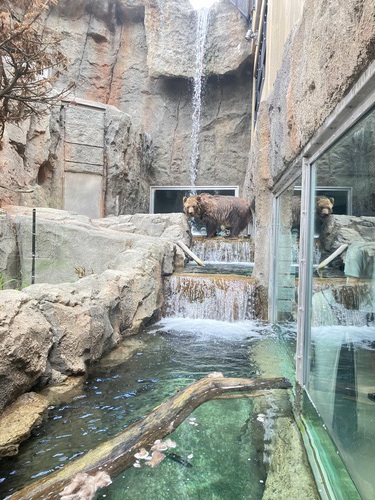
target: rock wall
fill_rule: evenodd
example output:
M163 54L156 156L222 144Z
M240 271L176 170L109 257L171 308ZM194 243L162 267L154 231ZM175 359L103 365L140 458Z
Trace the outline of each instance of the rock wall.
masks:
M159 0L146 2L145 19L147 46L147 65L150 77L171 77L194 78L196 62L196 42L197 12L192 9L189 0ZM239 12L227 1L213 4L208 16L208 29L205 50L205 75L221 75L235 71L249 58L249 45L244 36L246 32L246 23Z
M0 198L3 203L72 209L64 201L76 181L84 185L86 177L76 175L70 184L71 167L86 165L84 174L96 167L92 174L102 176L102 180L96 178L97 190L102 189L100 215L132 214L149 211L149 185L190 185L189 171L191 147L192 105L192 78L194 69L196 16L188 0L128 0L76 1L62 0L47 16L46 29L66 34L61 48L69 57L69 70L62 74L57 86L61 89L72 81L77 85L68 98L71 102L39 119L28 120L22 127L7 126L0 157L2 175ZM243 38L247 28L245 21L229 0L221 0L210 12L205 62L206 82L202 106L200 144L200 160L197 185L242 185L247 163L251 101L249 43ZM74 105L84 107L88 113L78 134L88 137L82 146L94 146L88 141L96 134L103 143L102 170L98 171L101 163L87 161L95 156L84 147L74 149L74 162L69 154L71 130L66 114ZM88 109L102 109L104 120L102 127ZM33 189L32 193L21 192L24 187Z
M323 0L305 0L302 18L292 31L285 45L282 65L270 97L262 104L260 109L245 182L245 192L251 203L255 217L255 261L254 274L263 286L268 286L269 264L269 245L272 223L272 189L275 183L287 169L309 140L355 83L363 72L375 58L375 0L349 0L343 3L338 0L327 2Z
M171 273L185 261L182 253L173 242L181 240L189 244L190 233L185 216L181 214L159 216L143 215L142 220L114 218L106 226L101 219L97 224L86 217L63 211L38 208L37 213L36 270L36 283L19 290L0 290L0 410L36 385L60 382L68 375L84 374L89 366L118 344L125 336L136 333L148 322L159 316L163 302L162 275ZM31 227L32 209L23 207L10 207L0 215L0 231L7 234L8 244L0 250L1 275L10 274L9 263L16 254L21 270L19 280L24 285L30 279L31 265ZM142 222L149 235L143 235Z

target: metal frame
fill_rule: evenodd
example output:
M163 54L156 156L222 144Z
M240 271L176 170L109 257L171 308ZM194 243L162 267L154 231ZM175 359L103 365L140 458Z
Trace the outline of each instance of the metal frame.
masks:
M254 8L254 0L251 2L251 6L249 0L230 0L230 1L241 13L247 20L251 17L251 13Z
M314 222L314 193L311 191L315 181L315 169L312 169L308 158L304 158L302 165L302 185L301 208L300 241L300 249L299 272L298 295L297 334L296 361L296 382L304 388L308 378L310 351L311 325L310 307L312 295L312 265L309 265L312 261Z
M272 232L271 237L272 245L270 255L269 267L272 271L269 276L269 294L268 298L269 310L269 319L271 323L276 323L276 313L277 301L276 301L278 281L277 277L278 275L278 266L276 249L278 248L278 221L280 209L279 208L279 200L281 195L301 176L301 172L297 171L289 180L289 182L281 189L274 194L272 211L273 215L272 220Z

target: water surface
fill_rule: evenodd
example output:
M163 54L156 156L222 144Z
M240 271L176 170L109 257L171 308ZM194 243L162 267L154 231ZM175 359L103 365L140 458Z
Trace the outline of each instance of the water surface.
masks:
M35 430L32 437L22 445L20 455L2 462L0 492L1 499L32 481L62 467L66 463L106 440L146 414L178 390L214 371L219 371L228 377L255 377L259 372L251 359L252 345L263 337L272 335L269 328L252 320L230 324L212 320L194 320L183 318L168 318L136 337L144 343L128 361L115 367L98 366L86 382L82 393L70 403L51 409L50 418ZM176 453L193 466L186 467L168 458L155 468L145 467L138 469L132 468L115 478L112 485L98 494L98 498L121 499L125 498L226 499L260 499L264 488L265 474L262 446L263 435L253 412L253 399L219 400L206 403L189 416L197 419L193 425L188 418L170 437L177 442Z

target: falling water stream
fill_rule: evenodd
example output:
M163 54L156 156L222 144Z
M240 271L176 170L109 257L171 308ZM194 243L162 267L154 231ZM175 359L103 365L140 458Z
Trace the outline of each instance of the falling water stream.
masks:
M209 8L203 8L196 10L197 22L196 49L196 56L194 82L192 103L193 109L192 120L191 143L191 153L190 180L191 186L195 186L197 178L199 159L199 137L201 117L202 96L204 87L204 50L206 38L209 19Z
M240 264L249 265L254 259L252 241L248 238L229 239L225 238L216 238L208 239L200 237L194 237L191 250L204 262L217 263L226 263L232 265Z
M165 293L169 296L164 312L166 316L174 316L197 319L206 318L220 320L228 322L243 321L254 318L254 287L251 278L231 275L191 275L177 274L165 280L166 289Z

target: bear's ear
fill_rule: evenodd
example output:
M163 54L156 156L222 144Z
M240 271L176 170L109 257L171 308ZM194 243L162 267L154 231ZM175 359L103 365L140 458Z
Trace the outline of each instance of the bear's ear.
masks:
M329 199L332 204L333 206L334 204L334 199L335 198L331 197Z
M200 203L201 201L201 197L202 196L198 195L195 197L197 202Z
M188 198L185 196L183 198L183 203L185 203Z

